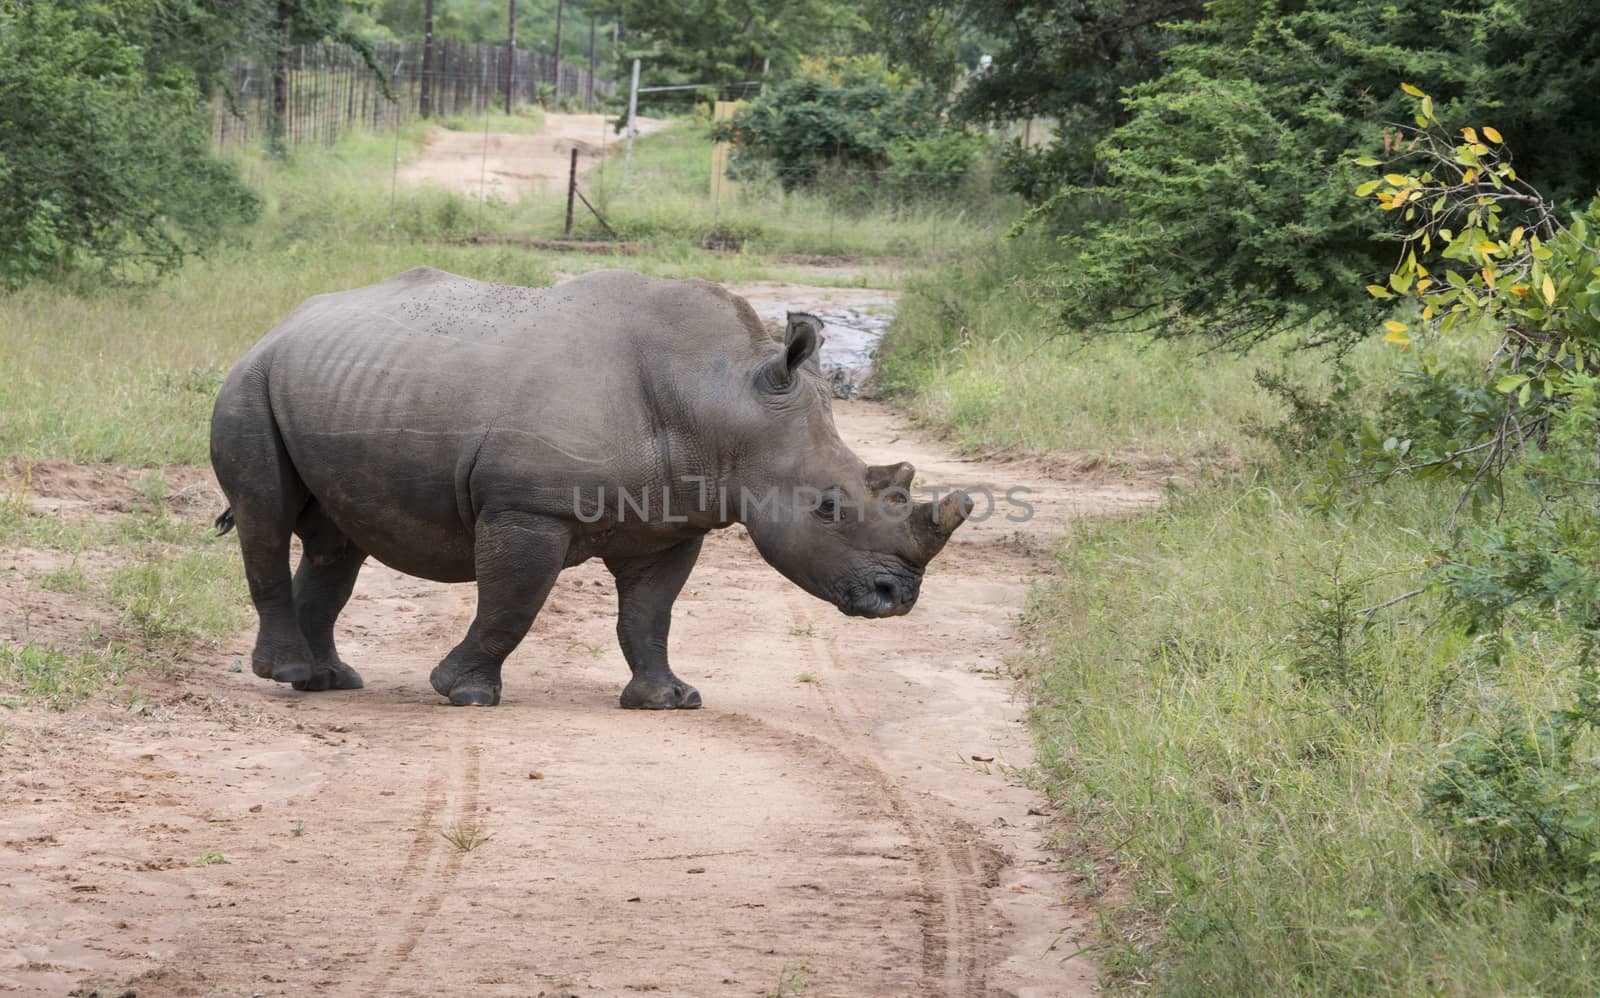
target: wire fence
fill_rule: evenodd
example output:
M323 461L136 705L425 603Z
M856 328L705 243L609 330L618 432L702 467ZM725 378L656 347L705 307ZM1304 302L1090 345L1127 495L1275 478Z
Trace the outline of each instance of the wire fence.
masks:
M214 106L211 127L214 144L220 149L266 142L273 137L275 117L280 140L287 148L313 141L331 145L346 133L360 129L385 129L421 116L425 83L432 115L478 113L504 106L509 85L513 105L534 103L545 98L577 100L587 109L614 92L615 84L595 79L585 68L541 52L439 39L434 42L431 68L424 75L422 43L398 43L374 46L375 62L385 70L393 100L359 54L345 46L327 44L307 45L289 50L284 65L281 97L275 92L273 64L249 59L226 72L224 93Z

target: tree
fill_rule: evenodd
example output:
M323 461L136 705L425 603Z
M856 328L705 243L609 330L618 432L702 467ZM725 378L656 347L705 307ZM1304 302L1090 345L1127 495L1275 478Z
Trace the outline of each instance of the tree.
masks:
M1068 320L1091 328L1134 315L1169 334L1197 333L1249 342L1295 326L1315 340L1361 336L1371 306L1359 292L1391 264L1382 222L1349 210L1348 194L1361 180L1352 159L1382 149L1386 123L1411 119L1398 85L1408 78L1433 92L1445 118L1495 112L1508 134L1525 128L1542 144L1527 148L1518 170L1561 198L1589 197L1594 191L1593 163L1600 159L1600 105L1589 98L1600 81L1600 9L1582 0L1477 0L1457 5L1444 20L1432 0L1311 0L1302 4L1218 0L1205 20L1181 27L1181 42L1165 52L1173 71L1127 92L1124 121L1098 148L1106 184L1065 187L1040 214L1068 227L1066 247L1094 247L1055 267L1050 278ZM1098 202L1102 212L1079 221Z
M830 168L880 174L903 194L909 190L953 189L967 174L982 145L978 138L947 127L941 115L945 103L931 85L904 80L886 68L880 55L808 61L796 77L773 85L717 130L719 135L736 143L736 167L758 160L770 164L786 191L814 183Z
M872 22L895 60L931 82L954 83L953 70L966 69L954 114L972 122L1007 122L1036 116L1057 119L1059 142L1034 149L1012 149L1006 171L1014 187L1031 201L1043 200L1064 183L1092 183L1097 179L1095 146L1112 128L1128 120L1121 99L1124 89L1159 77L1166 66L1161 52L1174 40L1170 24L1202 15L1204 0L950 0L931 4L900 0L878 0L871 9ZM993 56L991 71L974 72L978 53Z
M616 16L624 27L625 58L641 58L651 82L725 83L760 79L764 68L780 77L794 70L805 56L842 53L867 25L853 5L842 0L688 0L684 3L665 4L650 0L600 0L594 8L604 16Z
M134 278L172 268L217 240L225 224L253 215L258 203L230 168L209 156L207 118L192 73L151 57L147 17L159 16L161 4L134 2L61 4L40 1L19 5L0 5L0 284L14 286L32 278L81 270Z

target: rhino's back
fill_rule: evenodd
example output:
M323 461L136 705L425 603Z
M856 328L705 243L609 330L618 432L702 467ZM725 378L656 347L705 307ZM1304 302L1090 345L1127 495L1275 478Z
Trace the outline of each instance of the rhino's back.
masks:
M406 536L444 541L438 532L469 529L485 497L474 493L476 462L489 453L521 489L558 485L557 495L571 495L570 482L631 482L648 473L649 442L660 421L661 380L743 353L770 349L758 320L743 301L703 282L667 281L621 271L599 271L546 290L496 285L420 267L371 286L312 298L270 333L242 364L263 374L271 412L291 459L306 485L341 526L372 549L397 548Z

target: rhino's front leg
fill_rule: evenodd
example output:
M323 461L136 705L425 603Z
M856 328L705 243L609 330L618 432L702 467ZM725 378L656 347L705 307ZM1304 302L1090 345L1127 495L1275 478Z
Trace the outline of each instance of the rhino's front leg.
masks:
M570 541L569 529L558 520L516 512L485 513L476 525L475 568L478 597L477 613L466 636L433 671L429 680L434 689L457 706L493 706L500 701L502 663L524 637L560 573Z
M633 709L690 709L702 706L699 692L675 676L668 663L667 651L672 605L689 576L700 551L703 537L696 537L661 552L638 558L608 558L604 561L616 578L619 598L618 639L634 676L620 696L621 707Z

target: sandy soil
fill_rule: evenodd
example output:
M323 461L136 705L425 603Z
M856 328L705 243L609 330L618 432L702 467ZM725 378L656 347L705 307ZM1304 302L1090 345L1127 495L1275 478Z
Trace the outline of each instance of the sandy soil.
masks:
M567 571L527 640L507 663L503 705L485 710L450 709L428 688L428 671L465 629L473 607L472 587L430 584L369 564L340 626L341 651L367 678L366 690L303 695L226 667L250 648L247 632L179 681L148 683L139 710L102 705L64 714L0 710L0 992L120 995L618 995L639 992L686 995L849 995L1090 995L1097 970L1075 951L1094 925L1044 846L1054 820L1024 780L1034 755L1006 660L1017 647L1013 623L1062 526L1079 517L1125 515L1159 502L1160 485L1101 474L1049 477L1035 460L959 460L880 404L837 402L839 430L867 461L912 460L927 483L1027 487L1037 515L1020 525L1000 517L966 526L930 569L917 610L893 621L852 620L796 589L762 562L738 527L712 536L674 614L673 665L706 699L703 711L675 713L622 712L615 701L628 672L614 638L614 586L599 563ZM0 584L0 640L20 595ZM448 841L477 826L488 839L468 852ZM0 554L0 582L27 557Z
M626 138L614 131L611 118L598 114L569 114L546 112L541 130L535 134L485 133L481 131L454 131L439 127L430 128L418 159L399 168L398 182L411 186L433 184L477 198L481 192L510 201L551 191L565 191L571 165L571 149L578 149L580 176L606 155L620 155ZM666 121L642 118L637 121L641 136L666 126Z

